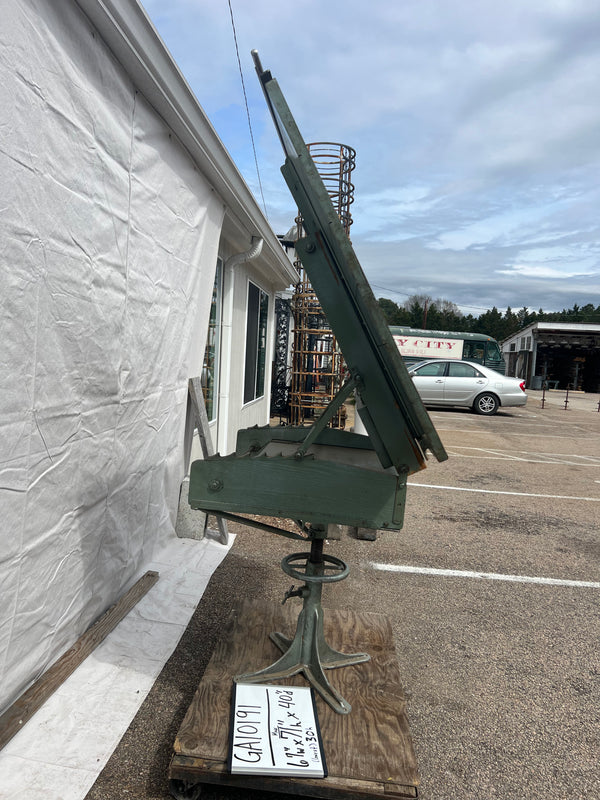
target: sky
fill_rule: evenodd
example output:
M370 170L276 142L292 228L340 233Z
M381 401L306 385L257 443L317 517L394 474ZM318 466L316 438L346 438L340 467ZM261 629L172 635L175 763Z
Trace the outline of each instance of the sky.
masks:
M401 305L415 293L455 302L464 313L476 316L491 307L551 311L600 302L600 3L587 0L359 0L141 0L149 16L276 233L286 233L293 224L296 208L279 169L285 159L254 69L250 50L257 49L264 67L276 78L306 142L339 142L357 150L350 239L376 297L386 297Z

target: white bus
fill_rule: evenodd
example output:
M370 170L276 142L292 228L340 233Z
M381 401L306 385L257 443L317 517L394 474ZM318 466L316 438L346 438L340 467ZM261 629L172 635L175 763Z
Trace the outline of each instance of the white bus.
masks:
M437 358L465 360L482 364L503 374L505 373L505 363L498 343L493 337L477 333L424 330L407 327L390 326L390 330L398 348L406 364L414 364L425 360Z

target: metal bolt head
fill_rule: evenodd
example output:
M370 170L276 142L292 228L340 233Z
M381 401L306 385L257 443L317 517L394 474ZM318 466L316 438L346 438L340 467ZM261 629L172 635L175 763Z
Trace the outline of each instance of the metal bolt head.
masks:
M208 490L212 492L217 492L222 490L223 486L223 482L219 479L212 479L208 484Z

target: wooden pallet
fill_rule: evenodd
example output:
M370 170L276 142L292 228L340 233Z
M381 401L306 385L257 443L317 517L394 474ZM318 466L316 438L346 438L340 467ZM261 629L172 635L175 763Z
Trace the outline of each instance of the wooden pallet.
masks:
M374 798L416 798L418 781L415 756L405 711L405 702L388 618L381 615L344 610L324 610L325 638L332 647L344 652L369 652L372 660L362 664L327 671L328 679L352 706L350 715L337 715L317 694L317 707L329 775L324 779L231 775L227 768L230 704L233 675L266 667L279 657L280 653L268 637L271 631L280 631L289 637L293 637L300 605L289 603L284 607L258 601L245 603L235 610L215 650L177 736L169 772L171 793L177 798L192 797L191 788L203 784L215 784L319 798L370 800ZM304 677L296 676L277 683L304 685Z

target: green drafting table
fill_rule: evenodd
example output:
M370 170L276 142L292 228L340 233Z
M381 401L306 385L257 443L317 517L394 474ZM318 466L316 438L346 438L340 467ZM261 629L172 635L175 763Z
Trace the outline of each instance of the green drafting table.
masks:
M262 68L257 52L253 51L254 64L286 157L282 173L302 216L305 235L296 242L296 249L343 354L350 376L323 414L309 427L255 427L238 432L235 453L196 461L191 466L189 500L192 507L310 543L310 552L291 554L282 561L282 570L305 585L286 594L302 597L303 605L295 637L290 640L275 632L271 637L284 655L267 669L235 677L239 682L267 682L301 672L329 704L340 713L349 713L349 705L330 685L323 670L369 660L367 653L343 654L331 649L323 637L321 594L323 584L343 579L349 571L344 561L322 553L328 523L395 531L402 528L407 476L425 467L428 452L441 462L448 456L409 376L386 323L279 86L269 71ZM326 427L329 420L353 391L367 435ZM298 523L297 533L245 519L242 514L291 519Z

